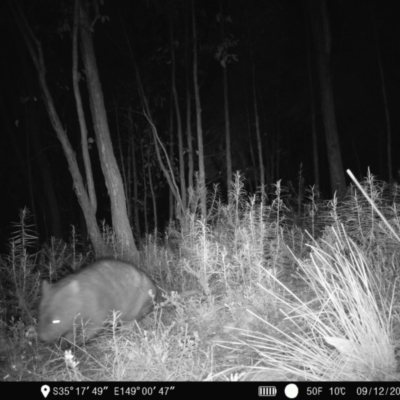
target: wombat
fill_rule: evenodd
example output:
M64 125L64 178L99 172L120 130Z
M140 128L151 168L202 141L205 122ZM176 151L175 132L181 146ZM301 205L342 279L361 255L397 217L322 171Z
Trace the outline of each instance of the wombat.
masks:
M85 327L85 338L90 339L101 329L106 319L111 316L113 310L121 312L120 318L121 322L139 320L152 309L153 301L150 292L156 297L157 289L154 283L142 272L130 264L113 259L101 259L78 272L68 276L53 285L43 280L42 289L42 296L39 311L39 327L38 331L40 340L47 342L56 340L62 337L72 341L74 333L74 322L78 326L83 323Z

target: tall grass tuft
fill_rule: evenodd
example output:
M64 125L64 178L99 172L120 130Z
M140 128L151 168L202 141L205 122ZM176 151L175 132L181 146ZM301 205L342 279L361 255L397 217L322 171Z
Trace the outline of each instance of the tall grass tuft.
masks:
M0 301L1 319L6 322L12 318L16 320L20 319L27 324L32 324L32 309L38 293L39 287L39 278L37 273L35 273L36 263L36 255L29 252L37 246L37 237L34 231L29 211L26 208L20 211L20 218L19 222L14 224L14 229L9 246L9 254L5 255L0 258L0 275L2 279Z

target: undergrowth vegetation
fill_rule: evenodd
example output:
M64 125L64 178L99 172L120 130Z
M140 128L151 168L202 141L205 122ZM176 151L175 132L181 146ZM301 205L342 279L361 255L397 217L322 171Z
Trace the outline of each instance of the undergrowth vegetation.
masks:
M37 242L27 211L23 210L10 242L9 253L0 257L0 371L2 380L155 380L162 381L185 380L308 380L399 380L397 353L400 334L398 287L400 242L399 187L380 182L370 175L361 184L383 216L379 215L356 187L350 187L346 199L323 202L314 187L306 195L294 199L278 182L270 196L250 196L244 191L241 177L237 174L228 204L220 203L216 192L211 197L207 219L200 219L196 212L188 213L180 225L171 224L163 237L157 234L146 236L140 244L140 266L164 292L163 299L147 317L128 326L117 327L115 316L103 334L64 353L57 345L39 343L36 332L37 312L43 278L54 282L94 260L94 254L79 248L79 239L73 231L69 244L52 239L40 250L34 248ZM103 231L110 248L117 248L111 229L104 227Z

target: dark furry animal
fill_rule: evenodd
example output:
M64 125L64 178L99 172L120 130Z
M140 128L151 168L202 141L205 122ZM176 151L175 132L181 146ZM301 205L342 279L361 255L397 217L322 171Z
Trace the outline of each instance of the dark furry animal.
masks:
M152 309L153 301L150 292L156 297L157 289L154 283L142 272L130 264L113 259L102 259L74 274L68 276L53 285L43 280L42 289L42 297L39 309L39 327L38 331L40 340L47 342L56 340L63 336L71 342L74 334L74 322L77 326L85 324L85 338L90 339L101 329L106 319L112 315L113 310L121 312L120 318L121 322L138 320Z

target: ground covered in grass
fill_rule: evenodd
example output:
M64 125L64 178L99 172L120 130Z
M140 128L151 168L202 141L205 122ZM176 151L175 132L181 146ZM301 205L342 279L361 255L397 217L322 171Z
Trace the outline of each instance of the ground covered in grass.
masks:
M73 240L68 244L51 241L39 252L33 250L34 236L30 231L26 212L22 212L15 236L10 242L10 253L0 257L1 292L0 297L0 380L105 380L166 381L189 380L338 381L399 380L398 353L400 335L398 286L400 242L399 187L376 181L371 175L361 184L376 208L371 205L357 188L350 188L344 200L320 201L315 190L311 189L306 197L292 198L278 184L270 198L247 195L238 176L228 204L222 204L210 195L209 216L205 219L192 212L178 228L173 223L164 235L148 235L140 245L141 268L165 291L165 297L145 319L121 328L112 322L103 334L87 343L79 343L66 352L54 344L39 343L36 333L37 309L40 298L40 283L42 279L56 280L94 259L90 252L78 251L78 240Z

